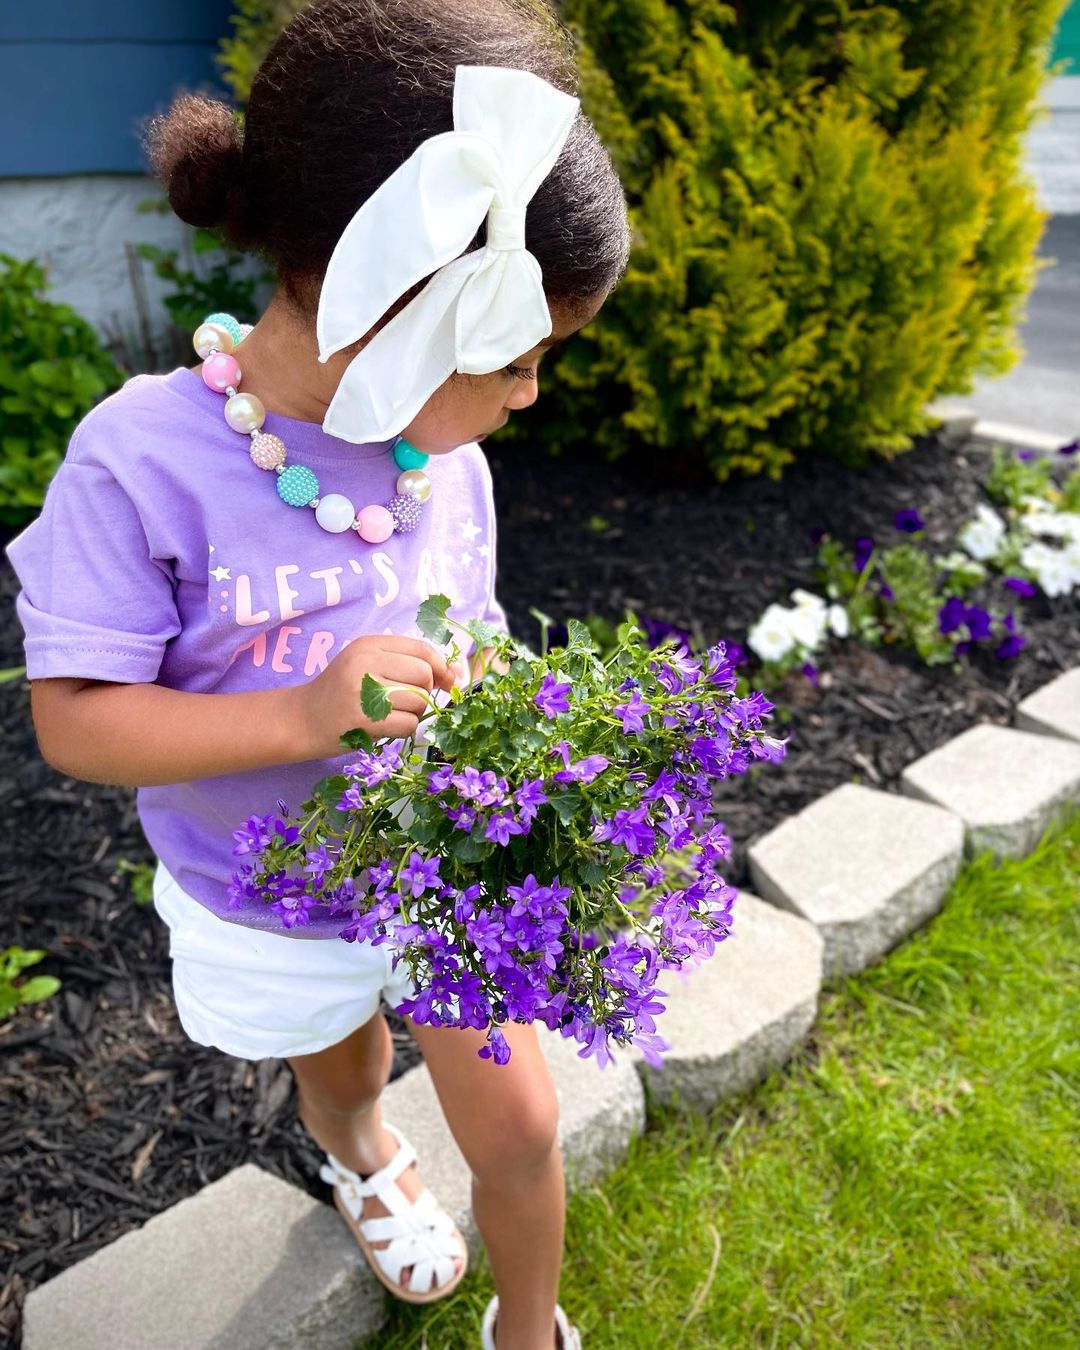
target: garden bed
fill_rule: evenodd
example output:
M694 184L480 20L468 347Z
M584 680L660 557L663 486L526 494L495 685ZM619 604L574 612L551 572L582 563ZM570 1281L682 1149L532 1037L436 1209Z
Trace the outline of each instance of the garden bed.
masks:
M42 969L61 977L61 993L0 1025L0 1202L15 1220L0 1242L0 1328L13 1326L22 1289L42 1281L247 1159L321 1196L316 1153L295 1121L289 1071L276 1060L250 1065L191 1044L181 1033L168 994L167 934L152 910L134 904L120 860L152 861L135 814L133 790L72 782L39 761L30 723L28 685L16 680L0 687L3 751L0 797L13 846L0 873L5 898L3 942L50 950ZM899 508L919 508L931 541L946 552L980 497L986 456L926 442L902 458L854 474L825 459L796 466L781 483L674 480L645 466L550 458L518 445L488 446L500 511L500 594L515 632L535 641L534 605L557 619L594 613L616 621L627 607L712 639L740 639L768 605L799 585L814 589L812 530L824 529L845 542L867 535L895 543L891 522ZM1009 722L1016 701L1080 660L1080 606L1076 595L1051 601L1041 597L1018 604L1029 646L1015 661L1001 662L981 652L958 667L923 668L909 653L835 641L820 662L820 684L792 674L778 697L793 712L787 763L733 782L723 815L735 843L730 878L745 882L745 847L779 820L852 778L892 791L904 766L978 721ZM0 566L0 668L22 663L21 631L14 613L15 578L5 559ZM416 1061L411 1041L397 1023L395 1075Z

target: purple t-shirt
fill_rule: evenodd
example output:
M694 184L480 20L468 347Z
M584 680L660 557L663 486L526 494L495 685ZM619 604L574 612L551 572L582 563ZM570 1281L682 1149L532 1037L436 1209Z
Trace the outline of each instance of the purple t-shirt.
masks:
M355 637L377 633L416 636L415 611L430 593L451 597L450 615L460 621L479 617L505 630L505 617L495 598L495 517L489 469L479 444L468 443L427 463L433 489L417 529L372 546L350 530L336 535L321 529L311 508L289 507L276 494L276 475L251 463L248 438L227 427L223 396L208 389L194 370L179 368L166 375L137 375L88 413L74 430L64 461L48 487L42 511L6 548L22 587L16 598L30 679L67 676L128 683L151 682L186 692L222 693L292 686L313 678ZM148 843L183 889L223 919L307 939L336 936L343 922L313 907L310 924L287 930L261 901L230 908L226 893L236 866L233 832L252 814L274 811L279 798L296 812L318 778L341 770L351 754L168 785L138 788L138 812ZM319 424L268 413L264 429L285 441L289 461L312 467L321 493L342 492L357 506L385 502L393 495L397 473L386 442L354 445L325 433Z

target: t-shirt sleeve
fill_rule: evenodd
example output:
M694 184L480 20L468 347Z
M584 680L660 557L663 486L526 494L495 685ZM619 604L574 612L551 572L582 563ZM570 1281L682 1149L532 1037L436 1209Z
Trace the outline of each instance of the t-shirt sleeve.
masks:
M50 482L40 514L5 549L22 587L16 597L16 613L23 627L27 678L74 677L131 683L155 681L167 642L181 631L169 561L153 557L138 510L127 493L104 464L73 460L71 451Z

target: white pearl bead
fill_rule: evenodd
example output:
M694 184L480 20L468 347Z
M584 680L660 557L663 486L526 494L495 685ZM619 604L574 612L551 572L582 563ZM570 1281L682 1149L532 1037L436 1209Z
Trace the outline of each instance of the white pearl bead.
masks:
M195 331L193 338L193 346L198 355L204 360L209 356L213 347L223 353L232 353L234 349L234 342L229 330L216 323L203 323Z
M259 398L249 393L237 393L228 399L224 407L225 420L233 430L248 434L262 427L266 416L266 409Z
M316 520L321 527L329 532L342 532L350 528L356 515L355 508L349 499L342 494L332 493L321 498L315 512Z
M427 502L431 495L432 487L430 479L424 471L417 469L403 471L396 481L396 489L398 493L410 495L421 502Z

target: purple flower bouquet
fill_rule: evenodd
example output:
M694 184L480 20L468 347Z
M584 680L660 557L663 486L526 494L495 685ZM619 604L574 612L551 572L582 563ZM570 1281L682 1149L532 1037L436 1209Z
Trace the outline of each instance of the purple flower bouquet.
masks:
M714 815L712 784L784 755L784 744L762 729L773 706L759 692L739 697L735 671L722 642L699 658L672 642L650 651L644 631L628 620L603 660L583 623L569 622L566 646L548 653L545 627L540 655L480 622L462 626L477 648L490 648L510 666L504 675L491 670L468 692L457 689L420 722L429 757L413 742L374 742L359 728L341 739L355 755L337 774L320 781L296 818L254 816L236 833L236 855L256 854L233 875L232 897L266 901L287 927L305 923L313 906L341 916L343 940L393 944L394 964L406 963L415 992L396 1009L423 1024L487 1029L480 1055L502 1065L511 1055L500 1025L538 1020L581 1043L580 1055L609 1063L612 1043L637 1046L652 1065L669 1046L657 1032L661 971L694 967L729 934L736 893L716 871L731 844ZM433 643L450 640L445 596L422 604L417 623ZM364 714L376 722L390 712L385 689L368 676L360 693Z

